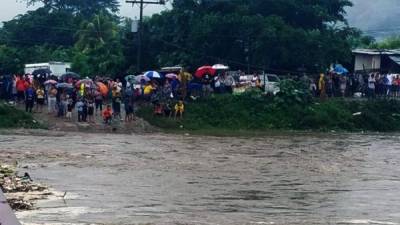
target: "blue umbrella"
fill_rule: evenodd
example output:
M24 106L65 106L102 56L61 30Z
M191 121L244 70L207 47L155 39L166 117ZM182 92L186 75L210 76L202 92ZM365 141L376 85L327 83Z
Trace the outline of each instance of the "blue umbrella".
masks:
M334 70L332 70L336 73L340 75L344 75L349 73L349 71L340 64L336 64Z
M161 78L161 76L158 72L154 71L149 71L147 72L143 75L151 79L157 78L157 79Z

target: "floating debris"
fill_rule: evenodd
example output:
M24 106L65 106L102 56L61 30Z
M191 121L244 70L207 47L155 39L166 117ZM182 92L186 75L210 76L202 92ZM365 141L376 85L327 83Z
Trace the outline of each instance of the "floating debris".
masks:
M48 189L48 187L41 185L37 183L33 182L29 174L25 172L24 176L18 176L13 168L9 166L4 166L0 165L0 187L4 193L10 206L14 210L19 211L26 210L30 210L34 209L34 201L47 198L46 197L52 194Z

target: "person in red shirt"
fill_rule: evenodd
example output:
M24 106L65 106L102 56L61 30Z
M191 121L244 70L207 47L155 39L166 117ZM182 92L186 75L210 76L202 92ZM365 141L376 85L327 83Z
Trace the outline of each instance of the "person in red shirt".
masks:
M102 114L103 114L103 118L105 123L108 124L112 123L111 122L113 112L110 105L108 105L105 110L104 110Z
M23 101L25 98L25 92L27 88L28 84L27 83L23 77L24 76L19 76L17 79L16 85L17 93L17 97L19 102Z

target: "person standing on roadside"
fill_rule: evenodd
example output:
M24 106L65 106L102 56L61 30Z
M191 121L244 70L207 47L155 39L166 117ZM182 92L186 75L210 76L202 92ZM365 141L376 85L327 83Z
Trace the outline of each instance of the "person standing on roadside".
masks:
M24 100L25 98L25 92L27 88L28 84L27 83L22 75L21 74L18 78L17 82L16 80L17 97L18 102L20 102Z
M368 80L368 97L369 99L374 98L375 98L375 84L376 80L374 76L374 74L371 74Z
M76 106L78 117L78 122L84 122L84 103L82 98L79 98L78 103L77 101Z
M99 110L101 115L102 112L103 110L103 97L100 91L98 89L95 93L95 112L96 116Z
M318 88L321 100L325 99L326 97L326 85L324 73L323 75L321 72L318 84Z
M58 92L56 88L53 86L52 86L49 91L48 96L48 113L50 114L55 113L56 107L57 99L56 97Z
M43 107L45 100L45 94L44 90L42 86L39 86L39 87L36 92L36 111L40 113L44 112L43 111Z
M224 84L226 92L230 94L233 94L233 89L235 85L235 81L232 75L230 74L225 74Z
M26 112L32 113L33 105L34 107L35 95L35 91L32 86L31 84L26 90L25 93L25 108Z

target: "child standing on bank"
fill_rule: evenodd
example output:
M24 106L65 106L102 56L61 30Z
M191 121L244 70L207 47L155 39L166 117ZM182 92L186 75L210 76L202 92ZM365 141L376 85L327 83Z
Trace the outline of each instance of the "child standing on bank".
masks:
M68 102L67 107L67 111L66 116L67 120L71 121L72 119L72 117L73 103L72 99L69 99Z
M183 118L184 108L184 104L182 100L180 100L180 102L179 100L177 104L176 102L175 109L175 119L177 119L178 114L181 120Z
M76 104L76 107L78 115L78 122L83 122L84 114L83 116L84 111L83 113L84 104L83 100L80 98Z
M107 105L106 109L102 112L103 118L105 124L111 124L112 117L113 113L112 109L110 105Z

